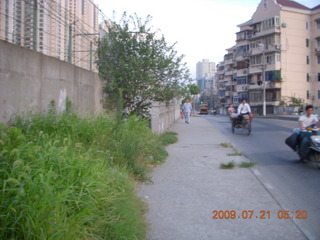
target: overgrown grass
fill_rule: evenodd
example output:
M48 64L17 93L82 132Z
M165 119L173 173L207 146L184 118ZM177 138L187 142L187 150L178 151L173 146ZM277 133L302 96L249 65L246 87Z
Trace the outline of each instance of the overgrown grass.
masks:
M51 113L47 115L31 115L17 118L8 129L0 125L0 239L145 239L145 223L142 217L144 206L141 200L136 197L133 178L143 180L147 179L147 170L146 165L162 162L167 154L159 136L151 132L146 122L140 121L133 117L121 122L103 116L88 118L81 118L72 114L55 115Z
M242 152L240 152L235 149L234 148L234 152L232 153L226 154L229 156L241 156L245 154Z
M229 143L221 143L220 146L224 148L233 148L233 145Z
M233 149L233 153L226 154L229 156L241 156L245 154L243 152L239 152L231 143L221 143L220 146L226 148L231 148Z
M250 168L255 166L256 164L256 162L250 162L252 161L248 162L242 161L239 165L240 168Z
M235 167L235 165L234 161L229 162L227 164L221 163L220 164L220 168L225 169L231 169Z
M160 139L163 145L165 146L176 143L178 141L177 134L176 132L167 132L160 135Z

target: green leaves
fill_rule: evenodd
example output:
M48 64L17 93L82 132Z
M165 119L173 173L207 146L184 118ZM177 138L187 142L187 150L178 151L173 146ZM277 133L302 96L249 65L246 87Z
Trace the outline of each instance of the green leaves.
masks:
M119 89L122 89L123 101L123 108L128 110L130 115L136 114L143 117L147 117L152 100L163 101L169 101L180 94L183 84L190 81L190 75L186 65L182 62L184 55L178 56L174 48L175 44L168 45L163 35L161 37L158 32L153 30L148 26L151 20L149 15L144 22L136 15L132 16L128 16L124 13L119 23L114 21L107 24L108 32L107 36L101 40L99 51L99 59L98 63L100 74L106 81L104 90L106 94L106 104L108 109L114 109L117 105L119 97Z

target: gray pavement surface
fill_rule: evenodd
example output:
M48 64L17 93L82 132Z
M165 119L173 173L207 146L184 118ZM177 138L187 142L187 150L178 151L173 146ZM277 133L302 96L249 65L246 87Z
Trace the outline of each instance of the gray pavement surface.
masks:
M149 222L148 239L153 240L205 240L217 239L221 240L234 239L307 239L294 223L292 219L280 219L277 213L284 211L268 190L254 174L255 168L248 168L220 169L220 163L250 161L243 156L232 156L233 148L225 148L219 144L228 143L228 139L217 129L212 126L205 118L197 117L191 117L191 124L185 124L183 120L178 120L170 130L178 133L179 142L167 147L169 156L164 164L155 168L151 176L154 183L145 183L140 186L138 193L146 202L149 208L146 216ZM228 218L228 213L236 213L235 219ZM215 215L219 219L212 219Z

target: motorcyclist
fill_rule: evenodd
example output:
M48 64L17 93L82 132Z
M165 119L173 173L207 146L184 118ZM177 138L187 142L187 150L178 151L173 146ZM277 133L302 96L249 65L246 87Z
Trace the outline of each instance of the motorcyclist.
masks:
M301 161L302 160L308 155L308 151L310 144L310 133L307 132L309 131L304 131L310 128L316 128L318 123L319 125L320 123L317 115L312 114L314 109L312 105L307 105L305 108L305 115L302 115L299 119L299 126L302 131L299 135L298 140L298 153L300 157Z
M315 124L320 124L319 120L317 116L318 115L314 115L313 112L314 109L312 105L307 105L305 108L306 113L299 118L299 126L301 130L304 130L309 127L313 127L317 125Z

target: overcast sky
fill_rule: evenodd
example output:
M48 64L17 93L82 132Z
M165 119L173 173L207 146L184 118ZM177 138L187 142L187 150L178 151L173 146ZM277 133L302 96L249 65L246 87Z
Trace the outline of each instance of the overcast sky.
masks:
M191 72L191 76L195 79L196 69L196 63L204 59L208 59L216 64L222 60L225 53L225 49L235 45L236 33L240 29L236 26L250 19L261 0L116 0L93 0L108 18L112 18L114 10L118 20L124 11L131 15L135 13L141 18L145 19L147 15L152 15L151 25L156 29L160 29L169 44L177 42L176 49L179 55L185 54L184 62L187 62ZM300 3L312 8L319 4L319 0L296 0Z

